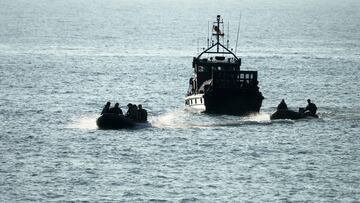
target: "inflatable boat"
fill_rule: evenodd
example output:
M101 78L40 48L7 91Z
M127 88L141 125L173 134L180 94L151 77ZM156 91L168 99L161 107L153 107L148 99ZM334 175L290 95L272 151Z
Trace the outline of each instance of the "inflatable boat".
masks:
M106 114L102 114L96 121L97 126L101 129L119 129L132 128L136 126L137 124L137 122L133 121L133 120L122 115L111 113L104 113Z
M309 112L304 113L300 111L298 112L286 109L280 109L282 110L278 110L272 114L271 114L270 118L271 120L282 119L289 119L293 120L305 118L318 118L318 115L309 113Z

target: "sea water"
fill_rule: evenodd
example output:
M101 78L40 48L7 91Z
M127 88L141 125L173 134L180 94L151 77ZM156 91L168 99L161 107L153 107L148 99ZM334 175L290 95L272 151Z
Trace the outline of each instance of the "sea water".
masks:
M358 0L333 1L317 0L245 1L226 0L222 1L158 0L141 1L109 0L78 1L64 0L0 0L0 202L260 202L358 202L360 198L360 93L360 4ZM211 115L185 110L184 99L192 72L191 59L207 46L208 27L215 19L217 14L223 16L225 24L225 42L229 38L231 47L235 48L238 34L237 55L242 58L242 70L257 70L260 89L265 98L260 113L243 117L222 115ZM119 102L124 112L128 103L141 104L148 110L150 126L127 130L98 130L95 121L107 101ZM270 121L270 115L283 98L293 111L305 106L309 97L318 107L319 119Z

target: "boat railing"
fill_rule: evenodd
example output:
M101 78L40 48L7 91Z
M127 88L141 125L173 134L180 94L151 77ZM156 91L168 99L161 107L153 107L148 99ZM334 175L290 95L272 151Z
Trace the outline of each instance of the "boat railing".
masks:
M215 71L215 69L212 73L213 82L213 86L219 88L252 88L257 87L258 83L257 78L257 71Z

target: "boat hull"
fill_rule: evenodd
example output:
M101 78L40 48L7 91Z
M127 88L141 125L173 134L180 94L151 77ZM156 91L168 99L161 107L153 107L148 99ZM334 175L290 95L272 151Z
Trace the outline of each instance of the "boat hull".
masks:
M191 107L189 108L197 111L201 111L202 112L206 110L203 96L205 95L201 94L193 94L195 95L190 95L185 98L185 103L186 107Z
M137 123L128 118L122 115L114 114L110 113L106 113L102 115L96 120L96 122L97 126L101 129L118 129L131 128L135 126L136 124Z
M278 110L272 114L271 114L270 118L271 120L282 119L288 119L295 120L305 118L318 118L318 115L314 114L316 115L306 113L302 113L290 110L285 110L286 109L282 110Z
M244 115L255 112L259 112L262 104L263 97L260 92L233 91L225 90L210 93L206 93L201 96L203 102L199 103L199 99L195 102L190 102L191 98L196 98L196 96L190 96L186 97L186 105L190 106L190 107L199 109L200 106L204 111L205 113L214 114L240 115Z

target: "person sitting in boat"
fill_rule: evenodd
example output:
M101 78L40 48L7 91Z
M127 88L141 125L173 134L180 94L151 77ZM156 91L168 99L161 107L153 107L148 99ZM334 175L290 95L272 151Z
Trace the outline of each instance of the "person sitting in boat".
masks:
M305 113L309 113L313 115L315 115L317 110L317 106L313 103L312 103L310 99L307 100L308 104L305 109Z
M287 110L288 108L286 103L285 102L283 98L280 103L277 107L277 110Z
M137 111L138 113L137 108L137 106L130 103L126 106L128 106L128 110L125 116L135 121L137 120Z
M143 109L141 104L139 104L138 107L138 121L142 122L146 122L147 120L147 111L144 109Z
M116 103L115 106L109 109L109 113L114 113L119 115L123 115L123 113L120 107L119 108L119 103Z
M101 113L101 115L106 114L104 113L109 113L110 108L109 110L111 103L108 101L104 107Z
M125 115L126 117L130 117L130 116L132 105L130 102L129 104L127 104L128 109Z

